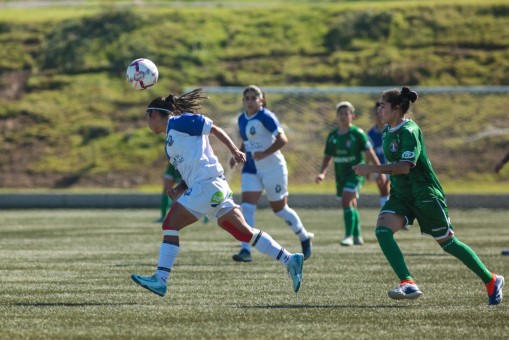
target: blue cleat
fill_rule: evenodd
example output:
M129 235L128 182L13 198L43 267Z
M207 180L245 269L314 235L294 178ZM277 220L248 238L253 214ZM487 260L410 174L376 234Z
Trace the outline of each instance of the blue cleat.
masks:
M503 298L502 289L504 285L504 278L503 276L494 274L495 278L494 290L492 294L490 295L489 296L489 300L488 298L489 305L496 305L501 303Z
M304 260L306 260L311 256L312 252L312 239L314 238L314 234L313 233L309 233L309 238L306 240L301 242L302 250L304 256Z
M389 298L397 300L408 299L415 299L419 298L422 294L417 285L415 284L407 283L403 283L405 284L402 284L398 287L394 289L389 291L388 294Z
M304 259L304 255L300 253L296 253L291 255L288 267L287 268L289 276L292 278L293 284L293 289L296 294L299 290L301 285L302 279L302 275Z
M146 277L134 274L131 277L133 281L142 287L147 289L156 294L162 297L164 296L167 290L167 283L161 279L156 276L155 274L151 276Z

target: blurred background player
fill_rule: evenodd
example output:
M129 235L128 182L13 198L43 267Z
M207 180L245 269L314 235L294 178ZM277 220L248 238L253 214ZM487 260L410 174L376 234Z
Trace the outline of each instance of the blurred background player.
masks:
M341 203L345 228L345 235L340 244L344 246L361 245L364 243L361 233L360 219L357 204L360 188L364 182L364 177L356 175L352 168L355 164L365 163L365 161L371 162L375 164L380 164L367 135L362 129L352 124L352 122L355 117L355 108L350 102L342 101L336 105L336 117L338 127L331 132L327 137L322 165L319 173L316 177L315 182L319 183L324 180L328 167L333 159L334 164L336 183L336 193L338 198L341 199ZM382 173L381 177L385 182L385 177Z
M245 111L238 116L238 124L242 140L241 151L245 151L247 159L243 166L241 184L242 198L241 208L246 221L251 227L255 227L255 214L258 202L264 189L266 192L267 198L275 215L284 220L300 240L304 259L308 259L311 255L312 249L311 241L313 234L307 232L297 213L288 206L288 172L285 159L280 150L288 141L286 136L275 114L266 108L266 101L263 91L255 85L250 85L243 90L243 102ZM250 243L241 243L241 251L233 256L233 260L239 262L252 262L251 249ZM229 166L234 167L236 163L231 158Z
M381 210L376 225L376 237L385 257L400 280L400 285L387 293L391 299L415 299L423 295L410 273L400 248L393 235L407 224L411 224L417 218L422 234L432 236L442 249L458 259L485 283L488 294L488 305L496 305L502 301L502 288L504 284L504 278L489 271L474 251L467 245L456 238L450 220L443 190L428 158L421 129L414 121L405 117L411 104L417 100L418 94L404 86L401 91L396 89L383 92L379 109L382 120L387 126L384 132L384 152L387 164L379 165L360 164L353 167L358 175L367 175L371 173L391 173L391 194L389 199Z

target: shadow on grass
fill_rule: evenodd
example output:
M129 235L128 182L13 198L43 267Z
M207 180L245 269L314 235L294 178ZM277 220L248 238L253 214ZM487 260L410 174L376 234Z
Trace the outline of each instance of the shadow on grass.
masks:
M304 309L302 308L309 309L348 309L352 308L357 309L366 309L381 308L390 309L411 308L416 306L408 305L348 305L274 305L256 306L252 306L244 305L237 308L256 309Z
M77 307L100 306L124 306L135 305L139 305L141 304L135 302L127 303L45 303L43 302L39 303L36 302L32 303L19 303L13 304L13 306L32 307Z

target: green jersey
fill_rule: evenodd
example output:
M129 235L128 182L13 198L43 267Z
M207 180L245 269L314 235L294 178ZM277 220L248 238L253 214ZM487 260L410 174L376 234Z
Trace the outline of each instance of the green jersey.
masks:
M372 146L366 133L360 128L354 125L353 124L346 133L340 133L337 128L329 134L327 138L324 154L332 157L334 163L335 169L336 180L339 180L355 174L355 173L351 166L363 163L365 163L365 152L373 147Z
M423 135L418 125L413 120L406 120L399 125L393 128L386 126L383 133L383 147L386 160L388 164L404 161L410 162L413 166L408 174L391 175L391 182L390 195L395 197L422 201L432 198L444 198L443 190L435 174L427 155L424 143Z

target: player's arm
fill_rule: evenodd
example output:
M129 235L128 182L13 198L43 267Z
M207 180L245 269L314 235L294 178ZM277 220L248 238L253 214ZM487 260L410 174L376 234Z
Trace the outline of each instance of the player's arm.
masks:
M352 167L357 175L364 176L373 173L389 174L392 175L408 174L410 170L414 165L412 162L406 161L400 161L400 162L389 164L379 164L377 165L359 164Z
M325 177L328 167L330 164L332 157L329 155L324 155L321 168L319 174L316 176L315 181L316 183L320 183Z
M212 125L211 130L211 134L218 138L230 151L235 162L240 162L242 163L246 161L246 157L245 153L240 150L235 144L231 138L226 134L226 132L217 126L216 125Z
M260 160L274 153L282 148L288 141L287 137L283 131L280 131L276 136L274 143L273 143L266 149L267 150L254 152L253 157L254 160Z

